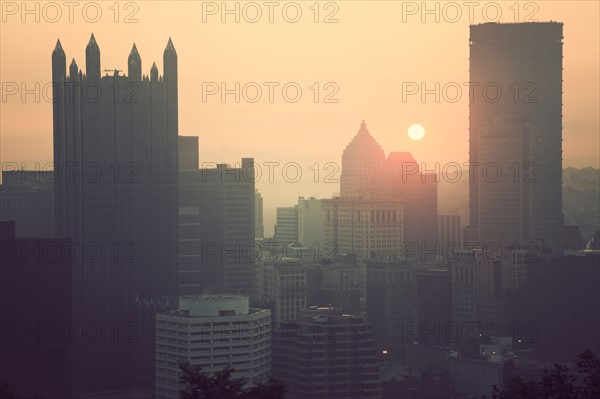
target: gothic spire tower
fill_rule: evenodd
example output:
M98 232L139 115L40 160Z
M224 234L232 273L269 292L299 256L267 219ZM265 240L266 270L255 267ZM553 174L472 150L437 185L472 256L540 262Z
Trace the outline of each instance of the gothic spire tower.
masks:
M177 111L178 107L178 79L177 54L172 41L170 37L164 51L163 58L164 80L166 83L168 105L174 107L174 109L167 109L168 119L168 127L170 132L174 131L176 136L178 131L178 115ZM174 144L177 148L177 143Z
M140 82L142 77L141 58L138 52L136 45L134 43L131 51L128 58L128 73L130 80Z
M101 66L100 57L100 49L92 32L90 39L86 48L86 76L89 81L99 81L101 75L100 64Z
M171 308L171 298L177 295L178 196L177 55L170 40L164 55L165 67L163 78L159 77L156 65L151 68L151 81L142 78L142 60L134 44L127 61L128 77L117 73L101 76L100 48L92 34L86 50L85 76L74 59L68 66L60 41L52 54L52 76L57 97L53 103L55 173L62 173L55 182L56 232L61 237L68 237L77 243L92 243L105 255L118 246L118 253L135 252L134 256L103 256L92 260L81 251L75 251L73 262L73 321L82 325L96 324L106 332L113 326L138 325L153 325L156 312ZM88 393L134 389L138 384L152 390L155 369L153 353L155 342L153 329L141 328L135 342L104 340L100 342L76 341L73 347L73 394L78 397ZM90 177L83 171L92 164L96 174ZM84 89L92 82L96 90Z

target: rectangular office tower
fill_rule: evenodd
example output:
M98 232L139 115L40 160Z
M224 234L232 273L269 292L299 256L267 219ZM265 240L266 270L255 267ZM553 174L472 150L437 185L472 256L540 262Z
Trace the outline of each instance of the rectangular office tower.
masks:
M74 392L81 397L83 393L128 390L134 387L153 387L154 314L169 306L169 297L177 295L178 191L178 117L177 54L170 39L164 52L164 74L160 77L156 64L152 65L149 76L142 75L141 58L134 44L128 59L128 76L123 76L117 68L101 77L100 51L93 34L86 49L86 70L81 71L73 59L67 71L65 54L59 40L52 55L54 144L56 236L70 238L74 241L73 284L74 321L82 326L82 339L76 340L74 351Z
M470 172L473 179L470 186L470 229L481 243L498 242L505 246L515 242L536 242L555 253L560 253L560 236L562 220L562 74L563 24L555 22L542 23L516 23L506 24L488 23L470 26Z
M224 293L250 295L252 287L252 278L253 264L256 258L255 229L255 167L253 158L244 158L236 165L203 163L203 168L192 168L180 171L179 178L179 291L180 295L220 294Z

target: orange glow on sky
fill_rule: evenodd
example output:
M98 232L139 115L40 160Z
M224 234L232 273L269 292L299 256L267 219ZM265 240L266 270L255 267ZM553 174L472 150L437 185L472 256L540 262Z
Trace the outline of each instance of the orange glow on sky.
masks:
M464 162L468 160L468 96L466 90L459 101L453 103L442 100L437 104L431 95L423 103L417 95L402 101L402 82L424 82L429 86L468 82L469 16L465 7L461 19L454 23L443 18L437 23L431 15L424 24L420 14L402 16L408 1L356 1L320 2L319 23L314 23L313 1L299 1L303 14L298 23L284 21L280 6L274 11L274 23L269 23L266 7L260 21L252 24L242 18L237 24L230 15L224 24L219 14L203 16L203 2L181 1L138 1L134 9L122 2L116 24L112 1L100 1L103 13L99 23L89 23L82 18L81 10L75 10L73 23L69 22L66 8L59 22L35 21L32 14L22 23L20 13L13 15L11 9L2 1L0 79L3 83L0 130L0 155L2 162L46 163L52 161L52 107L50 102L29 95L22 101L19 95L6 97L5 82L14 82L32 89L38 81L42 87L51 80L50 55L59 37L69 62L74 57L81 68L85 68L85 47L92 31L101 49L102 69L127 69L127 57L135 41L142 58L143 73L147 75L154 60L162 73L162 53L170 36L179 56L179 133L200 137L200 162L239 162L241 157L252 156L258 162L296 162L301 165L304 176L299 183L287 183L277 168L273 184L264 177L257 185L265 200L265 213L275 206L290 206L301 196L326 197L339 191L339 185L323 183L324 163L340 163L342 151L365 119L369 130L386 151L410 151L419 162ZM594 1L540 1L535 17L541 21L559 21L564 23L564 48L563 167L599 166L599 3ZM263 96L256 104L243 100L236 104L231 94L223 103L217 94L203 100L202 88L211 82L231 87L254 82L263 87ZM281 86L294 81L303 89L301 99L294 104L283 99ZM422 124L428 132L421 141L410 140L405 132L412 123ZM512 2L501 2L502 22L515 22ZM273 103L269 102L265 82L278 82ZM311 166L319 162L321 175L316 184ZM137 23L124 23L125 16L134 10ZM479 7L474 14L474 23L485 22ZM521 21L528 13L523 2L519 2ZM325 102L326 95L333 93L338 102ZM337 23L322 23L330 13ZM319 101L315 103L315 81L319 88Z

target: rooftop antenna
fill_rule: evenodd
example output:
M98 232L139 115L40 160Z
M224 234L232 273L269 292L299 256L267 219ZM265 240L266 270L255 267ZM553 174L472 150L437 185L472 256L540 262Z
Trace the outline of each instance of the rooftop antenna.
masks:
M119 72L122 72L122 70L116 69L105 69L104 72L113 72L113 76L119 76Z

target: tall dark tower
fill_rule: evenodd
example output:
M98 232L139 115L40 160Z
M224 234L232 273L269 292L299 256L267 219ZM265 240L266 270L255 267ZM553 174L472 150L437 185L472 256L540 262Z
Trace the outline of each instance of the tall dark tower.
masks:
M535 242L555 253L560 253L560 234L562 222L562 72L563 24L555 22L542 23L517 23L505 24L489 23L470 26L470 81L474 83L471 89L469 147L472 180L470 186L470 236L482 243L497 242L504 246L519 243Z
M141 58L138 52L137 48L134 43L128 59L128 75L130 79L135 82L141 81L142 77L142 71Z
M92 34L90 38L89 42L86 48L86 76L89 81L98 81L101 75L100 64L100 50L98 45L93 34Z
M62 90L56 93L58 97L54 99L53 104L53 131L55 132L53 138L53 156L54 160L65 158L64 137L56 132L64 132L64 125L63 102L65 97L62 92L66 78L66 56L59 39L58 39L52 54L52 80L54 87L58 87ZM55 199L56 237L66 237L64 218L65 218L64 209L65 197L64 186L60 185L60 179L54 187ZM58 222L63 219L62 223Z
M178 261L177 256L178 230L177 73L174 47L170 41L166 52L169 77L160 77L155 64L151 70L152 80L141 74L141 59L134 45L128 60L129 77L118 72L100 77L100 52L93 35L86 49L86 76L82 75L74 59L69 68L69 75L65 76L65 56L59 41L53 54L53 79L59 90L54 105L55 170L64 172L55 182L56 230L60 237L69 237L76 244L73 259L73 322L89 330L77 335L73 346L73 391L75 396L86 393L131 390L135 388L154 389L154 317L156 312L170 309L177 294ZM90 327L94 329L95 338L89 340Z

